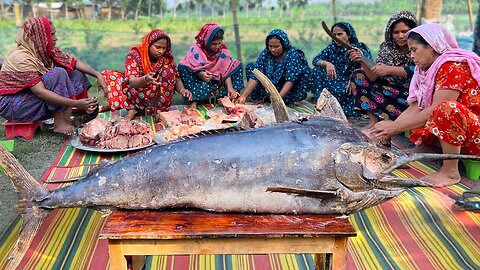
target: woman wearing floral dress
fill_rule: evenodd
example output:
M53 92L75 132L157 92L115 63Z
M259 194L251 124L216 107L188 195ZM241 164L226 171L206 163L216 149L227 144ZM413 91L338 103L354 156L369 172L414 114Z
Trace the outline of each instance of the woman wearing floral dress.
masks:
M360 60L361 54L358 50L350 52L350 57L362 65L362 69L356 70L351 78L350 87L355 97L355 107L364 112L370 117L370 123L364 128L369 128L379 121L379 118L386 119L396 119L407 107L406 99L408 95L408 87L413 74L414 65L409 56L409 51L407 43L406 33L418 25L413 14L407 11L399 11L388 22L385 33L385 41L381 44L375 66L370 68Z
M380 140L384 140L394 135L410 130L410 139L418 146L439 142L443 153L452 154L461 153L465 154L480 155L480 57L473 52L460 49L454 37L441 24L425 24L411 30L408 34L408 43L413 61L416 65L414 74L410 86L410 92L408 98L409 107L394 121L381 121L374 125L368 133L371 137ZM451 185L459 182L458 160L445 160L439 171L433 174L425 176L424 180L431 182L435 186Z
M171 49L171 39L163 30L155 29L146 34L142 39L142 43L132 48L126 57L125 66L125 73L109 70L102 72L107 82L109 104L112 110L121 109L128 109L126 119L132 120L138 112L145 110L155 110L168 111L171 105L173 96L176 91L185 97L191 98L191 93L184 86L178 74Z

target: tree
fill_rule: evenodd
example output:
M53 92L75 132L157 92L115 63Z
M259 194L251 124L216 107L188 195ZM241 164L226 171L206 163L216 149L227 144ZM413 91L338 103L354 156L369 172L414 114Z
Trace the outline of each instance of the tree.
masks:
M442 5L442 0L423 0L422 3L420 18L422 18L428 20L437 20L441 17Z
M173 8L173 18L176 19L177 15L178 0L173 0L173 5L174 3Z
M135 16L134 20L137 21L140 14L142 4L142 0L139 0L136 7L135 12Z

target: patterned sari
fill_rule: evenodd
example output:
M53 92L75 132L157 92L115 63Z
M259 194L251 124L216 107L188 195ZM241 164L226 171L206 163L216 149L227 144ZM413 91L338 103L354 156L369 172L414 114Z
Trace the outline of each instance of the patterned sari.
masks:
M146 34L142 39L142 43L132 48L126 57L125 66L125 74L118 71L110 70L103 71L102 74L106 81L108 92L108 99L112 110L122 109L131 109L142 110L146 108L154 108L163 111L168 111L171 105L172 99L175 92L176 79L178 78L178 74L171 50L171 41L169 36L163 30L155 29ZM129 85L129 80L132 78L141 77L150 72L156 72L158 75L157 80L161 83L158 86L152 85L142 88L134 88ZM161 58L152 63L149 56L149 49L152 44L162 38L167 40L167 47L165 52Z
M460 49L452 35L442 26L438 24L425 24L410 31L421 35L439 56L426 71L416 66L415 75L411 82L409 102L417 102L419 108L426 108L432 105L433 97L436 91L454 90L459 92L458 100L446 100L437 105L423 128L412 130L410 138L415 144L430 144L439 139L451 145L461 146L461 153L480 155L480 125L479 121L480 111L480 57L472 52Z

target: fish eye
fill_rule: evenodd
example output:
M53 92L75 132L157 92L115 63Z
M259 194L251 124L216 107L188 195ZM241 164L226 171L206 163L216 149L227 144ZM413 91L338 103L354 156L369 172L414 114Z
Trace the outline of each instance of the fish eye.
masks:
M383 153L381 156L381 160L386 163L389 163L393 160L392 159L391 155L387 153Z

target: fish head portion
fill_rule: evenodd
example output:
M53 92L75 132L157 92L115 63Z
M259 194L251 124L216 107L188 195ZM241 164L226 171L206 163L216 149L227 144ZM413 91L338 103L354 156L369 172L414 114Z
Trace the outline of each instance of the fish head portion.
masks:
M336 178L349 189L353 191L365 191L374 188L375 182L381 175L383 171L395 164L395 156L393 152L387 149L380 148L375 145L367 143L343 143L337 150L334 157L335 164Z
M352 191L361 192L376 189L384 190L388 191L393 190L402 190L409 187L422 186L431 186L431 184L418 179L392 177L386 172L388 168L395 166L398 162L398 158L394 151L385 148L381 148L376 145L369 143L343 143L337 150L334 157L336 177L343 185Z

